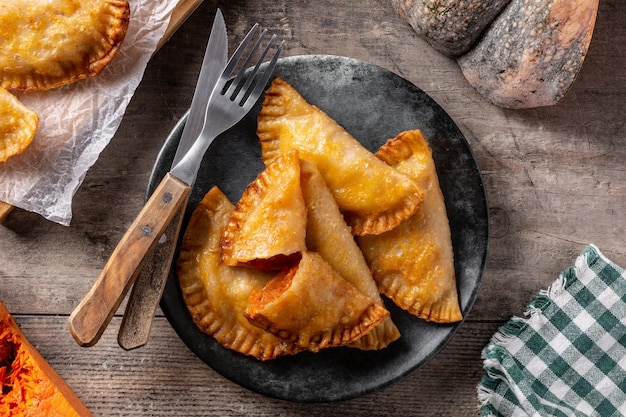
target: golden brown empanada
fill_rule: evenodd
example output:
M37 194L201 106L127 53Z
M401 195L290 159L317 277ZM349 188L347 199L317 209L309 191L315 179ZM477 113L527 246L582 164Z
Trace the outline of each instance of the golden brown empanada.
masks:
M192 215L183 238L180 254L177 263L177 275L184 300L197 327L203 332L213 336L222 346L262 360L268 360L283 355L296 353L302 350L292 343L279 338L249 323L243 314L248 304L248 299L253 290L263 288L273 275L248 268L226 266L219 263L220 249L219 244L220 236L234 208L229 199L215 186L205 196Z
M354 235L378 234L391 229L414 213L422 202L422 194L414 181L378 159L330 117L318 108L310 104L291 86L280 78L276 78L266 93L263 105L258 116L257 133L261 142L263 160L266 164L287 150L296 149L300 152L300 157L315 163L332 192Z
M51 89L96 75L107 65L119 48L126 34L130 16L129 3L125 0L28 0L3 0L0 6L0 76L1 86L9 90L31 91Z
M345 279L363 293L384 307L379 291L366 262L352 235L349 227L345 222L331 193L315 165L309 161L301 160L301 187L307 211L307 226L306 237L307 249L318 253ZM395 340L399 339L400 333L389 315L369 333L350 344L350 346L366 350L382 349Z
M19 154L25 150L31 142L38 128L39 118L37 114L22 103L12 94L3 88L0 88L0 162L3 162L12 156Z
M228 266L245 265L263 269L281 269L290 263L292 259L300 257L300 252L306 249L305 237L306 231L306 210L300 186L300 165L297 150L283 154L266 167L246 189L236 206L224 230L221 241L222 252L221 261Z
M456 322L462 319L458 298L454 265L454 258L449 225L443 195L441 191L430 147L420 131L414 130L401 133L381 147L376 155L405 174L415 179L424 191L424 202L415 214L396 228L381 235L358 237L358 243L370 267L381 292L387 295L399 306L414 315L430 321L442 323Z
M389 312L350 284L317 253L305 251L299 263L276 276L261 290L254 290L250 297L248 306L244 313L251 323L299 346L310 351L317 351L323 348L344 345L361 337L388 316Z

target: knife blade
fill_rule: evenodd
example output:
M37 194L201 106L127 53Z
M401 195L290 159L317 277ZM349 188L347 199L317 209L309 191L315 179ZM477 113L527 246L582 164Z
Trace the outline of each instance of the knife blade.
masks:
M218 8L216 14L203 60L203 62L195 92L192 101L187 120L184 126L180 141L171 166L174 167L188 151L201 132L206 115L206 107L213 89L227 64L228 47L227 32L222 11Z
M191 187L192 186L167 173L164 179L155 190L112 254L99 277L91 289L71 314L68 323L70 332L80 346L91 346L97 342L126 294L143 269L141 285L150 286L153 281L163 287L172 260L179 231ZM226 29L222 13L218 8L216 13L195 92L192 101L189 117L183 131L175 159L180 160L197 138L204 124L206 109L211 93L226 65L228 49ZM158 264L146 268L145 257L154 250L158 250L158 254L152 255L152 261L158 260ZM169 227L164 246L157 248L157 237L161 236L166 227ZM146 315L153 306L155 311L158 302L142 309ZM126 327L132 320L124 324L125 334L132 334L134 330ZM135 301L141 298L140 291L136 291ZM123 343L130 347L134 342ZM156 290L162 293L162 288Z
M118 333L118 344L125 350L135 349L146 344L149 338L153 319L162 295L169 274L175 251L187 201L184 201L170 224L152 252L148 254L132 288ZM215 85L227 64L228 46L227 33L223 16L221 10L217 9L208 43L187 119L171 166L176 165L189 149L199 135L203 125L206 107L209 100L212 89L206 87Z

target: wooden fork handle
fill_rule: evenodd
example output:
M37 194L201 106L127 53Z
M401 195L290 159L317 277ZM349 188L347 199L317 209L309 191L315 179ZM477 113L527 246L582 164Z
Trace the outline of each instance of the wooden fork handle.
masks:
M146 254L152 250L179 208L189 195L190 187L175 177L168 173L163 179L137 217L120 241L107 262L102 272L90 290L69 317L69 331L80 346L92 346L97 342L117 310L123 299L136 278Z

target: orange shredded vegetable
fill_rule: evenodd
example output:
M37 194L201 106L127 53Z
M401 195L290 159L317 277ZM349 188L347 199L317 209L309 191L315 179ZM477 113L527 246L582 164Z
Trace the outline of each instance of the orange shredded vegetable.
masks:
M64 396L46 376L28 352L20 335L12 331L11 325L3 320L0 320L0 381L2 388L0 395L0 416L7 417L76 417L77 413Z

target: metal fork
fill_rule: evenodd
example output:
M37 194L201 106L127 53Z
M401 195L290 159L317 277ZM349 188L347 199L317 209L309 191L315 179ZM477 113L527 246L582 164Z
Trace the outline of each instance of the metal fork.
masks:
M215 138L241 120L260 97L273 72L285 42L281 42L270 61L265 67L262 75L257 76L264 60L276 39L273 34L251 72L245 69L257 52L267 31L263 31L244 61L242 67L233 78L233 74L258 28L256 24L246 36L229 61L211 94L200 134L180 161L165 176L119 243L92 288L69 317L69 330L80 346L91 346L97 342L109 323L129 289L133 286L147 253L154 250L157 241L171 222L178 210L184 209L205 152ZM171 237L175 241L179 240L177 235Z
M199 137L193 144L187 153L171 171L173 175L179 178L191 178L195 180L198 167L194 162L198 153L204 154L214 139L220 134L231 127L243 118L260 97L273 71L279 56L284 46L284 40L280 43L271 60L267 65L262 75L255 81L256 76L264 60L277 37L272 35L256 64L248 75L246 69L253 56L258 50L263 39L267 35L267 30L263 30L251 51L247 56L240 71L233 78L233 72L240 62L244 52L256 31L259 24L255 24L233 54L217 83L206 111L206 116L202 130Z

